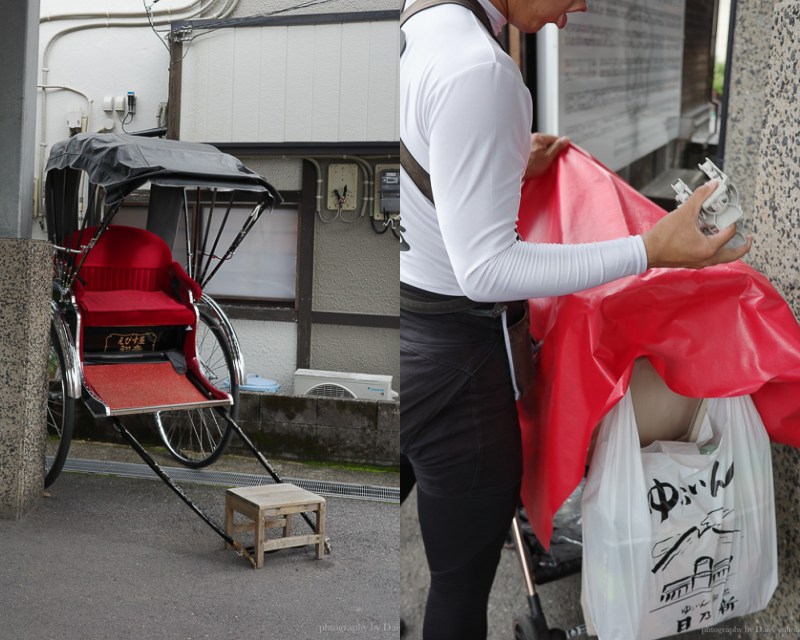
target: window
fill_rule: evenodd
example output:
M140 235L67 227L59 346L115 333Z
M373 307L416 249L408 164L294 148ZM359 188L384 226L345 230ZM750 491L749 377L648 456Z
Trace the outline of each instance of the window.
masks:
M276 208L271 212L267 210L259 218L230 258L223 263L204 288L205 292L217 298L233 301L267 301L278 302L295 301L296 294L298 212L293 208ZM229 198L223 193L218 196L209 224L208 216L211 209L209 197L203 197L198 205L194 198L189 198L190 216L200 222L194 225L194 235L190 240L194 252L204 245L207 251L221 258L238 234L253 208L251 203L237 203L231 208L221 235L216 239L226 214ZM140 202L127 203L115 216L114 223L142 228L146 226L147 208ZM186 267L186 237L184 216L180 215L172 249L176 261ZM203 255L195 257L195 279L201 281L212 274L219 264L218 260L207 261Z

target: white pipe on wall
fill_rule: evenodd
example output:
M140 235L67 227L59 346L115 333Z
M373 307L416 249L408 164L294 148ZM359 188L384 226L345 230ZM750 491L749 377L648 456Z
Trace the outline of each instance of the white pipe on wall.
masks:
M189 19L203 13L218 0L208 0L185 16L181 17L173 14L188 11L202 0L195 0L179 8L167 8L152 12L153 16L159 16L151 22L143 12L105 12L70 14L40 17L40 23L71 19L98 19L104 21L79 24L68 27L54 34L48 41L43 50L41 86L48 86L48 59L53 44L63 36L88 29L117 27L125 28L159 26L166 25L177 19ZM43 89L40 105L40 136L38 166L36 177L40 187L36 197L38 202L42 196L46 142L47 98L47 91ZM212 19L224 18L232 12L238 4L240 0L224 0L221 9L208 17ZM119 22L119 18L130 18Z

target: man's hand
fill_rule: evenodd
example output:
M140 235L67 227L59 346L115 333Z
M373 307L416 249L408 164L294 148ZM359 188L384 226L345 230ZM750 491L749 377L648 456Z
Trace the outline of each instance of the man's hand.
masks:
M660 220L648 231L642 234L648 261L648 268L659 267L670 267L701 268L712 265L731 262L742 257L750 250L752 243L752 236L748 236L746 244L733 250L724 246L733 236L736 230L734 225L714 235L706 236L699 229L698 220L702 203L712 194L717 185L717 181L711 181L695 190L690 198L683 205Z
M548 169L557 155L569 145L569 139L565 137L558 137L553 135L538 133L531 134L531 149L526 169L523 178L525 180L541 175Z

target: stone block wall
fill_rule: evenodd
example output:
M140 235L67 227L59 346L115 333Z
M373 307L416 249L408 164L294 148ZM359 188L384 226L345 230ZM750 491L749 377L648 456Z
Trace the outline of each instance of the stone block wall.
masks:
M272 457L302 461L333 462L395 467L399 465L399 403L393 402L291 396L249 392L241 392L237 422L268 459ZM76 438L83 439L122 442L115 429L106 420L94 420L80 403L77 409ZM161 442L148 415L122 417L124 425L142 442L157 445ZM234 434L228 451L250 456L250 452Z
M358 400L304 397L242 392L238 423L267 455L307 461L329 461L387 466L398 466L399 403ZM231 445L238 447L234 438Z

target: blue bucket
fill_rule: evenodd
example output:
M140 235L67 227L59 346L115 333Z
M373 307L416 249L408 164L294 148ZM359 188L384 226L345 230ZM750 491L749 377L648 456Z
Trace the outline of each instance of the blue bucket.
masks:
M277 393L280 387L279 383L274 380L266 378L262 378L259 374L248 374L244 383L240 385L240 390L247 391L252 391L266 393Z

